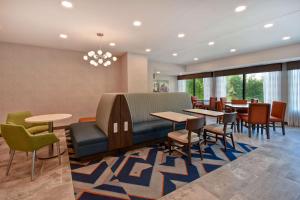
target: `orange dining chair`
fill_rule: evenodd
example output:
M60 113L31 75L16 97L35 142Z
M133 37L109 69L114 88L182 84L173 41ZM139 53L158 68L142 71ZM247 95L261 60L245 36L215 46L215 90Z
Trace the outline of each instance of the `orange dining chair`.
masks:
M209 104L210 105L205 105L204 108L210 110L216 110L216 106L217 98L215 97L210 97Z
M193 108L203 108L203 103L201 101L200 102L196 96L191 96L191 100Z
M222 105L222 109L225 110L225 105L227 102L227 98L225 97L220 97L220 101Z
M261 125L261 129L263 134L263 129L265 125L266 129L267 139L270 139L269 129L270 117L270 104L260 103L249 104L249 111L248 115L241 115L241 126L243 126L243 122L246 122L248 125L248 133L250 138L252 134L252 127L253 129L255 125Z
M217 101L216 104L216 111L221 112L223 112L223 105L221 101ZM223 116L219 116L221 117L217 117L217 123L222 123Z
M282 130L282 134L285 135L285 122L284 122L286 107L286 103L284 102L277 101L273 101L272 104L272 109L270 118L270 122L271 122L273 126L273 130L275 131L275 124L277 123L281 123Z

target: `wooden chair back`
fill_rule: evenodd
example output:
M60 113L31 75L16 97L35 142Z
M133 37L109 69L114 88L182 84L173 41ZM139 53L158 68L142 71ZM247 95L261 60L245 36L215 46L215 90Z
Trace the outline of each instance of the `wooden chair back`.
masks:
M234 104L247 104L247 100L240 99L238 100L232 100L231 103Z
M262 103L254 103L249 105L249 123L254 124L269 124L270 118L270 104Z
M215 110L216 109L216 105L217 99L216 97L210 97L209 108L211 110Z
M271 116L276 117L282 120L283 121L284 121L286 109L286 104L285 102L277 101L273 101L272 103L272 107Z

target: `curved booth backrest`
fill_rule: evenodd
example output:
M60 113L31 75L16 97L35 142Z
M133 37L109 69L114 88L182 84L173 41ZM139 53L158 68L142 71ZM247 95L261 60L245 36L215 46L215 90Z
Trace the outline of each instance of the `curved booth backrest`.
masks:
M150 116L150 113L157 112L171 111L178 112L182 112L183 109L192 108L190 97L187 93L178 92L174 93L129 93L124 95L127 101L130 112L132 122L135 123L148 121L157 120L157 118Z
M96 124L108 137L109 131L109 123L112 111L113 106L115 102L116 96L119 94L107 93L105 94L103 94L99 102L96 114Z

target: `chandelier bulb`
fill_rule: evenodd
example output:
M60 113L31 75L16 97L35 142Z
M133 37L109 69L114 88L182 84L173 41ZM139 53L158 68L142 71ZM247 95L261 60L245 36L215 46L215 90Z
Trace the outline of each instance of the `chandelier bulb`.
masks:
M99 50L97 51L98 55L102 55L103 54L102 50Z
M113 57L112 59L113 61L117 61L117 57Z
M88 56L86 55L84 55L83 58L86 62L88 60Z
M88 51L88 56L91 57L95 55L95 52L94 51L90 51L89 53Z

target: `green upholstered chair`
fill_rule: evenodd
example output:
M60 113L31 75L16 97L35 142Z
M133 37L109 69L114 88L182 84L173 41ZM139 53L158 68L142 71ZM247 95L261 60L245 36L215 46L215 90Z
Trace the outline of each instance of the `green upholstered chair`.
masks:
M9 162L7 168L6 175L8 175L12 162L15 152L16 151L28 152L32 152L33 153L32 160L32 171L31 180L33 180L34 174L36 155L36 151L41 148L45 146L51 145L55 143L57 143L57 147L59 163L60 165L61 163L60 149L59 140L54 133L44 133L33 135L28 131L22 125L6 124L1 124L1 129L2 135L11 150Z
M48 124L46 123L35 123L33 124L25 122L25 119L32 116L31 112L27 111L23 111L25 112L20 112L8 113L6 123L11 124L22 125L32 134L36 134L41 133L47 131L48 131Z

